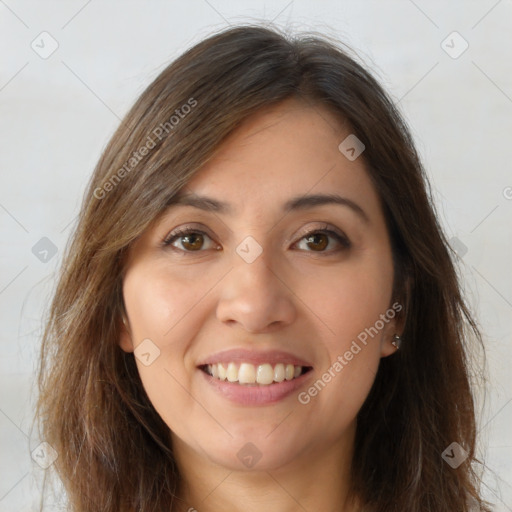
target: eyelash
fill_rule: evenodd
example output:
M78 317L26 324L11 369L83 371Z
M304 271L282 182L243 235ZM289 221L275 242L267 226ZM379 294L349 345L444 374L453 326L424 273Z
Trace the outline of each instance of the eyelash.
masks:
M304 251L306 252L332 254L351 247L351 243L347 237L338 233L337 232L327 228L321 229L315 229L305 233L301 237L295 244L310 236L318 234L325 234L335 239L340 244L341 248L333 250L323 251ZM210 238L213 242L213 239L205 232L199 229L193 228L179 228L167 236L163 241L163 246L171 248L173 250L185 253L204 252L204 250L192 251L182 249L172 246L173 242L182 237L192 234L198 234Z

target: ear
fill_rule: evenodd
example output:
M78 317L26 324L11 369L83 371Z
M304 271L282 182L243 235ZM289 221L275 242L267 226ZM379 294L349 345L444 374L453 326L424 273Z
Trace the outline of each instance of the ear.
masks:
M381 357L386 357L395 353L399 348L393 343L395 335L401 336L403 332L405 321L405 314L403 306L400 302L395 301L388 310L385 316L389 319L385 326L381 340Z
M129 322L126 318L122 313L120 323L121 323L120 328L120 332L119 347L126 352L130 353L134 351L134 349Z

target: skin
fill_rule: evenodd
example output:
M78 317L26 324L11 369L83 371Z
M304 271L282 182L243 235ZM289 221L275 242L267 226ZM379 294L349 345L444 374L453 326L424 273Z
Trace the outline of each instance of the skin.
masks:
M199 361L214 353L233 348L275 349L289 351L311 363L312 368L299 391L307 391L366 328L372 326L392 305L393 264L389 238L379 200L365 168L363 157L350 162L337 148L350 131L323 106L309 106L292 99L263 110L245 121L224 143L217 154L188 183L186 191L230 203L233 213L207 212L189 205L172 206L132 245L122 285L127 317L119 343L129 353L148 337L161 353L148 367L136 359L142 383L154 407L168 425L183 483L180 491L185 511L192 507L200 511L294 511L299 510L354 511L359 509L347 496L357 414L369 392L381 358L393 354L392 335L400 332L397 318L391 319L308 404L300 404L296 392L275 404L252 406L234 404L213 390L197 367ZM347 206L326 204L283 214L282 204L292 197L321 193L342 195L361 207L366 219ZM235 250L246 236L253 236L264 252L249 265ZM162 241L179 226L206 231L209 236L175 240L172 246L162 246ZM238 451L251 441L262 457L250 470L237 458ZM332 237L307 238L307 232L322 230L327 226L348 236L350 247L344 247Z

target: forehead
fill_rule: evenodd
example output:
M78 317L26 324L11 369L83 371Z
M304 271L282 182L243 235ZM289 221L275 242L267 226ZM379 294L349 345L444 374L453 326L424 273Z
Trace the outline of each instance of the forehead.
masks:
M351 133L349 124L322 105L308 105L293 98L271 107L267 107L244 121L224 142L215 154L192 178L187 185L187 192L216 198L231 204L236 214L248 209L268 207L273 204L284 203L289 198L307 194L324 193L336 193L349 198L363 200L364 204L375 214L379 213L379 201L366 169L364 159L360 157L353 161L348 160L338 149L339 144Z

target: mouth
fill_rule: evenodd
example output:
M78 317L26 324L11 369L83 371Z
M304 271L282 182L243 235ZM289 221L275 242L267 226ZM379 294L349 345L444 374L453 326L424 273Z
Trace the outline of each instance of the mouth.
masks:
M235 405L250 406L265 406L277 403L292 395L308 383L313 373L313 367L308 361L288 352L272 350L259 350L233 349L213 354L205 359L199 361L196 368L203 377L206 387Z
M269 363L255 364L248 362L240 362L232 361L228 363L220 363L206 364L199 366L199 369L214 379L246 386L267 386L297 379L312 370L311 366L296 365L289 363L281 363L273 364Z

